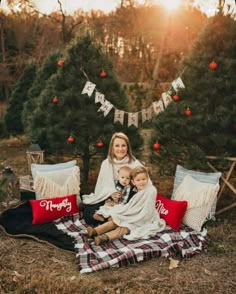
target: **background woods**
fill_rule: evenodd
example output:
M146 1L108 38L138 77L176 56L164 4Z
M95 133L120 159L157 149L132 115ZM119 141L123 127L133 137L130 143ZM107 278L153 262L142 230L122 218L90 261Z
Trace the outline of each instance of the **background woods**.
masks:
M92 155L96 153L96 142L102 140L105 147L99 151L106 154L109 135L115 130L125 130L131 134L134 149L138 151L142 141L138 134L139 130L133 126L126 128L126 119L123 125L113 123L113 112L104 118L92 101L80 94L87 79L90 79L114 106L126 112L139 112L142 108L151 106L152 102L160 100L162 93L171 89L171 95L179 94L180 101L171 105L162 113L153 117L151 124L147 122L142 126L152 129L152 136L149 142L151 158L167 169L170 167L172 173L177 163L187 164L191 167L206 168L205 156L210 153L223 156L232 156L235 149L235 85L235 19L229 4L226 9L225 1L219 1L218 12L211 18L192 6L194 1L183 1L183 5L177 10L169 13L160 5L153 5L152 1L147 1L142 5L138 5L137 1L122 1L114 12L106 14L99 10L95 10L88 13L78 9L73 15L66 14L62 2L58 0L58 10L48 15L38 11L32 1L21 1L8 1L10 12L6 13L1 10L0 19L1 46L0 83L0 136L15 135L26 133L29 140L37 138L44 149L66 150L73 154L82 156L85 169L84 178L88 178L89 162ZM187 87L176 94L171 87L171 82L181 74ZM156 140L161 142L161 149L157 152L153 152L153 144ZM66 140L72 134L76 140L73 145L68 145ZM209 63L216 60L216 68L210 70ZM90 135L86 136L84 131L93 125ZM68 118L65 124L61 123L60 110L65 119ZM66 63L60 69L57 63L59 59ZM190 115L183 115L186 108L191 108ZM105 79L98 75L103 70L107 74ZM53 97L57 97L57 102L52 102ZM90 42L83 37L90 36Z
M69 42L82 27L88 24L100 39L107 53L111 58L117 73L123 82L149 82L168 81L175 77L181 59L188 51L192 42L196 37L201 27L207 18L200 11L186 7L180 11L170 15L163 13L163 8L159 6L152 7L148 6L138 6L121 3L121 7L114 12L107 15L100 11L93 11L89 14L79 10L72 15L66 15L63 11L63 7L58 4L58 11L47 15L36 10L31 1L21 1L19 6L15 6L19 1L9 1L11 10L7 15L1 10L0 20L1 24L1 57L0 80L1 89L0 96L0 101L6 101L11 93L12 87L21 74L26 64L33 59L40 66L50 50L62 48L65 43ZM158 71L153 75L158 57ZM16 7L20 7L19 11Z

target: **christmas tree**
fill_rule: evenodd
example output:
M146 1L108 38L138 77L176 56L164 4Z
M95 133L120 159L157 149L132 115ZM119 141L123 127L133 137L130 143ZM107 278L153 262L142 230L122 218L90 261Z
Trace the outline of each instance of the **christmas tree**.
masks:
M22 114L22 119L24 126L24 130L29 134L31 133L31 129L33 113L39 100L38 97L45 87L47 81L52 75L56 73L58 67L57 63L60 57L60 51L50 52L49 54L45 60L41 68L38 69L34 80L33 83L28 91L27 96L28 97L24 104L24 106ZM30 138L33 139L35 138Z
M102 150L106 154L108 149L108 145L112 134L117 131L123 131L129 136L133 148L140 146L141 139L136 128L131 126L128 129L126 121L124 124L114 123L114 107L127 111L127 107L128 101L120 83L112 69L112 64L108 58L103 52L103 49L97 40L88 33L86 33L81 36L77 36L68 46L62 54L57 66L57 72L49 78L45 86L36 100L35 109L32 113L31 123L28 134L33 139L37 139L40 146L46 150L57 151L65 151L81 156L83 163L82 171L84 183L88 178L88 174L90 167L90 159L97 151L97 149ZM114 106L107 115L102 111L97 111L101 108L101 103L95 103L95 96L98 91L104 95L106 99ZM89 79L96 87L91 96L82 93L86 83Z
M12 92L12 94L10 97L6 115L5 118L5 123L9 134L15 135L20 134L24 132L24 128L22 118L23 105L27 101L28 97L27 93L30 87L31 87L36 75L36 65L32 63L26 66L24 71L23 71L22 75L18 81L15 85L15 87Z
M155 133L150 144L153 144L153 141L158 139L162 147L158 152L153 152L153 158L166 170L173 171L178 163L182 164L189 168L206 168L206 155L222 156L235 156L236 144L236 87L235 83L236 77L236 21L229 15L223 15L222 9L219 14L209 19L207 24L200 34L193 47L190 54L184 61L185 70L181 78L185 84L185 88L178 92L179 100L175 102L171 102L163 113L154 119L154 123ZM176 94L171 88L172 96Z

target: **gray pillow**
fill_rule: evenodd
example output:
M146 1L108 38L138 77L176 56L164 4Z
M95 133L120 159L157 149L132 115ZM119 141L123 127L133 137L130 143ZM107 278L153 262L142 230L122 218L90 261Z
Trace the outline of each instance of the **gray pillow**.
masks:
M215 184L219 183L219 180L222 174L221 172L208 173L199 171L189 170L180 165L177 165L175 174L174 185L172 195L172 197L170 198L174 199L174 194L176 190L182 182L187 174L188 175L189 175L194 179L203 183ZM207 219L214 219L216 209L217 201L217 197L211 208L211 210L209 214Z

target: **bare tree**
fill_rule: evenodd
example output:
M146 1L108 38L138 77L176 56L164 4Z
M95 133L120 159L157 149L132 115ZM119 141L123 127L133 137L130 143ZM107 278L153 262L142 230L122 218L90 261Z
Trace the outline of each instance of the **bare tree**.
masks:
M59 7L59 11L50 14L46 14L41 11L38 10L32 0L8 0L7 2L10 8L13 12L17 9L23 10L28 13L31 14L37 14L51 19L60 25L61 34L61 38L62 44L68 43L72 38L73 37L73 33L76 27L83 23L83 17L79 18L76 22L75 19L70 16L66 15L66 13L63 8L62 1L58 0L57 1Z

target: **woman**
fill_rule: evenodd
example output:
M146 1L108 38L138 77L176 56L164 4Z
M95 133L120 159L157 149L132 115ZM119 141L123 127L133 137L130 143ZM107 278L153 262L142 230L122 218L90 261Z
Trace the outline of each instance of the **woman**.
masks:
M107 158L102 162L100 170L94 192L89 195L83 195L83 203L86 204L84 209L84 213L83 215L86 223L90 225L96 226L97 224L101 223L93 218L94 213L98 210L100 206L104 205L105 201L110 197L111 197L115 200L119 198L120 196L115 187L115 182L118 178L118 172L121 166L128 166L131 168L142 165L137 159L133 156L130 143L128 138L125 134L121 132L113 133L110 143Z

